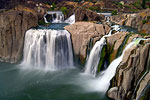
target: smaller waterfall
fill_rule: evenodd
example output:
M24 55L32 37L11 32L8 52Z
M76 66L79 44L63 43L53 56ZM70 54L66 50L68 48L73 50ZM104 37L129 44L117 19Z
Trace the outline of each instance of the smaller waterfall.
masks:
M125 53L128 49L135 45L139 44L139 43L141 39L137 39L127 45L122 54L122 55L113 61L112 62L108 67L98 78L98 79L97 83L94 83L98 85L98 87L95 87L97 91L101 91L105 93L108 89L110 84L110 80L115 76L116 70L122 60Z
M46 15L45 13L44 17L44 21L45 23L49 23L46 18L47 13Z
M71 15L68 19L64 20L64 14L60 11L48 11L47 14L44 15L44 19L45 23L50 23L48 22L55 23L65 23L74 24L75 22L75 14Z
M31 29L27 31L25 37L24 54L23 63L21 64L23 64L30 67L31 66L39 68L40 67L45 67L52 70L65 68L68 67L73 67L73 59L72 46L70 38L70 34L65 30L35 30Z
M85 66L86 66L85 69L85 73L89 74L96 75L97 69L99 62L102 49L105 44L105 40L106 41L104 37L103 37L98 41L97 41L91 51L87 62Z
M104 36L98 41L97 41L91 51L88 59L85 65L85 72L83 72L87 74L94 75L95 76L97 72L97 68L100 60L101 52L103 48L103 47L106 43L106 41L105 37L111 36L112 30L110 30L109 34Z
M71 15L66 21L65 19L65 23L74 24L75 22L75 14Z
M45 14L44 18L45 22L58 23L62 23L64 20L64 14L60 11L48 11L47 14ZM48 18L47 19L47 17L48 17Z

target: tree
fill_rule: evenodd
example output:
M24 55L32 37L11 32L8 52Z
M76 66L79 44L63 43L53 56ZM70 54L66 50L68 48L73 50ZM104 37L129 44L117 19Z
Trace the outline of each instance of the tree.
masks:
M143 0L142 3L142 8L145 9L146 7L146 0Z

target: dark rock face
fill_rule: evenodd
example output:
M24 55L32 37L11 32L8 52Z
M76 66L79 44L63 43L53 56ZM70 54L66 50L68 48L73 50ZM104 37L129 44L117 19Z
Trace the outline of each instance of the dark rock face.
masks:
M92 11L85 9L81 8L77 8L75 11L75 17L76 21L101 21L105 19L106 18L102 15L99 15L96 13Z
M141 100L140 97L142 93L146 87L148 84L149 86L150 78L150 72L146 72L148 71L146 70L150 68L149 64L150 66L150 43L149 45L150 41L149 40L145 40L140 42L142 43L138 45L131 48L127 51L126 51L124 55L123 60L118 67L117 70L115 78L113 80L112 87L108 92L108 96L116 100L131 100L129 99ZM148 99L146 96L146 99L141 99L144 100L149 100L149 96Z
M30 12L22 11L6 11L8 12L0 13L0 45L0 60L5 61L12 62L16 62L21 59L23 47L24 37L26 30L30 29L32 27L36 27L38 22L38 17Z

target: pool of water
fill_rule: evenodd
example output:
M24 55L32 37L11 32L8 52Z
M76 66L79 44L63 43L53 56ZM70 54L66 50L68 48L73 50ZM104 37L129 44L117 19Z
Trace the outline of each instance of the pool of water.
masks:
M90 91L90 87L89 89L87 83L88 85L89 80L93 80L94 78L89 76L83 75L79 69L77 68L60 70L58 71L47 71L43 69L31 69L29 68L27 69L22 66L14 64L2 63L0 63L0 100L109 100L103 93L94 91Z
M70 24L66 23L52 23L48 26L38 26L37 29L47 29L60 30L64 30L64 27Z

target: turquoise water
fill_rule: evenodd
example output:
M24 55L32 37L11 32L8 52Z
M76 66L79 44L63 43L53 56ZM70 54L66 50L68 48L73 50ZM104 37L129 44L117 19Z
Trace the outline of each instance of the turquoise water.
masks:
M0 63L0 100L109 100L103 93L99 92L90 91L87 86L87 88L86 89L87 83L88 85L89 80L93 80L95 78L81 74L81 70L77 69L78 68L60 70L58 71L47 71L43 70L44 68L40 70L40 69L36 70L32 69L26 69L21 66L13 64L4 63Z

